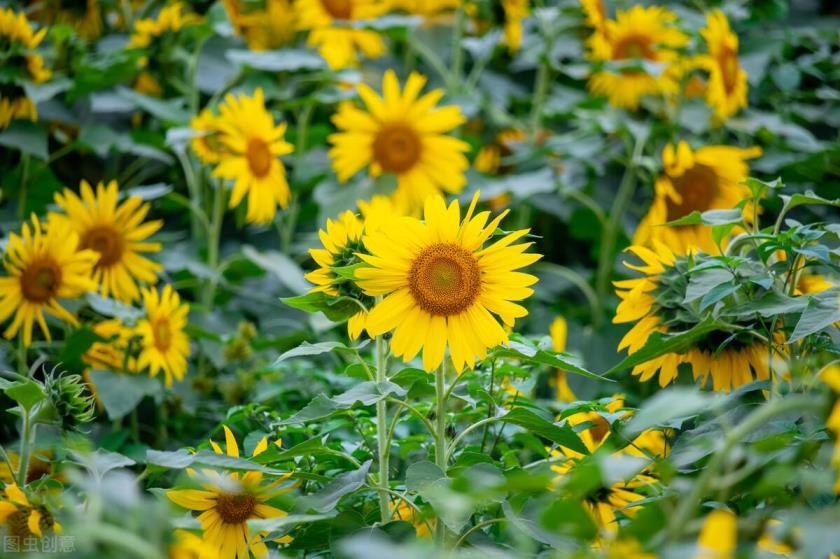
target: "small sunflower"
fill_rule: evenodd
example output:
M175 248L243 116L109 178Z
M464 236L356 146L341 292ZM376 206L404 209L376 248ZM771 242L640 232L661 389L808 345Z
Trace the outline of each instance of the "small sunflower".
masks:
M607 67L596 72L590 77L588 87L595 95L605 95L613 106L633 110L637 108L642 97L649 95L672 95L679 90L679 78L678 65L672 64L679 59L678 50L689 42L689 37L673 26L677 18L673 12L658 6L645 7L637 5L626 11L618 11L615 20L606 20L603 29L596 29L588 41L589 57L593 62L620 68ZM642 67L642 63L660 65L659 74L652 74Z
M609 17L605 6L603 0L580 0L581 8L584 14L587 26L595 30L603 30Z
M64 213L50 212L50 223L60 223L64 226L75 231L79 238L79 249L91 249L100 256L93 271L93 278L97 283L103 296L131 303L139 298L138 284L155 284L162 266L141 255L145 253L160 252L161 244L147 240L162 227L163 221L157 220L144 222L151 206L137 196L131 196L119 203L119 194L117 182L112 180L107 185L100 182L95 191L89 183L83 180L80 187L80 196L69 189L55 195L55 201Z
M45 67L42 56L34 52L48 32L46 28L35 31L24 13L5 8L0 8L0 45L10 52L2 53L4 73L0 78L0 130L4 129L14 120L23 119L35 122L38 116L35 104L25 93L24 85L28 82L43 83L51 77L51 71Z
M750 175L746 160L760 156L761 148L741 148L726 146L704 146L694 150L684 141L675 146L669 143L662 151L663 173L655 182L655 195L651 207L639 224L633 238L633 245L648 245L655 241L661 242L676 253L681 254L698 250L712 254L718 250L712 238L711 228L701 225L668 227L663 224L685 217L694 211L704 212L708 210L733 208L750 194L748 187L740 183ZM744 208L744 218L749 222L752 218L751 208Z
M402 211L410 212L419 209L428 196L442 192L459 193L466 184L465 172L469 164L464 154L469 151L469 144L444 134L461 125L465 120L457 106L435 107L445 92L439 89L418 97L426 81L420 74L412 73L401 92L396 74L388 69L383 80L383 94L380 98L368 85L360 84L357 89L368 111L363 110L350 102L342 104L333 120L339 131L328 137L333 146L329 153L339 180L344 182L366 166L373 177L386 173L397 176L397 187L393 198Z
M187 358L190 354L189 338L184 331L190 306L181 302L178 294L168 283L160 293L155 289L145 289L141 291L145 309L145 317L138 321L136 333L141 337L141 349L137 362L138 369L148 368L152 377L163 371L167 388L173 384L173 377L179 381L183 379L187 369Z
M256 51L263 51L278 48L290 42L295 37L295 16L291 0L265 0L255 9L248 9L252 2L247 2L240 0L223 0L225 8L237 34L242 35L250 49Z
M79 37L89 40L99 38L103 34L104 20L100 0L79 0L75 1L61 0L42 0L35 3L29 17L36 21L51 25L61 24L73 27Z
M78 298L88 291L96 291L96 284L90 275L99 256L93 251L80 249L79 235L65 224L50 224L45 228L33 213L32 224L23 223L21 235L11 233L7 242L4 265L8 275L0 278L0 321L4 321L14 314L14 319L4 332L5 338L12 338L21 330L25 347L31 344L33 323L37 320L42 332L48 340L52 340L44 316L46 312L71 325L77 325L77 319L59 303L59 299Z
M215 164L219 162L226 151L220 140L221 129L219 117L209 108L204 108L199 114L191 119L190 127L196 134L192 137L190 145L195 153L202 162L209 165Z
M308 31L307 45L316 48L334 71L358 65L359 53L369 58L377 58L384 54L385 46L381 36L375 31L352 26L357 22L376 18L384 14L388 7L386 3L379 0L296 0L294 6L297 17L298 29Z
M564 352L566 348L566 343L568 327L566 320L562 317L558 315L551 324L549 331L552 343L552 349L556 352ZM576 401L576 397L568 384L568 380L566 371L557 368L555 380L556 395L558 400L568 402Z
M740 64L738 58L738 37L731 29L725 14L718 9L707 14L707 26L700 31L708 46L709 55L702 58L704 67L709 71L709 78L706 90L706 100L719 120L725 120L747 105L747 74Z
M95 369L123 373L134 373L138 372L137 360L131 347L138 335L136 329L125 325L118 319L108 319L96 323L92 328L92 332L104 340L96 341L88 349L83 356L83 360L86 364Z
M368 296L385 296L369 313L366 329L373 337L394 329L391 345L392 352L408 361L423 350L423 367L430 371L441 365L447 346L456 370L461 371L466 366L472 368L476 359L484 359L488 349L507 342L508 336L494 315L498 315L506 325L512 327L516 319L527 315L527 310L513 301L521 301L531 296L537 277L517 271L537 261L541 255L525 252L533 243L514 243L529 233L527 229L505 234L490 245L485 246L507 212L489 221L490 212L473 213L479 197L476 193L462 221L458 202L454 201L447 207L441 196L430 197L425 203L425 221L410 217L395 219L379 230L365 236L364 243L368 253L359 255L370 267L359 268L355 273L357 283Z
M241 95L237 97L229 94L220 108L220 114L217 124L221 132L218 139L226 151L213 171L214 176L235 180L228 207L234 208L248 195L246 219L250 222L260 224L271 223L278 207L287 208L291 195L285 172L285 168L279 157L293 152L293 146L284 140L286 123L275 125L272 115L265 107L263 92L258 87L253 96Z
M392 500L391 507L392 510L391 515L392 518L410 523L414 528L417 537L428 538L432 536L432 529L436 524L436 518L427 519L418 514L416 510L402 499L398 499L396 505Z
M613 323L635 323L619 343L618 350L626 349L630 355L642 348L653 333L682 332L695 325L686 319L697 314L691 309L685 310L682 305L687 287L689 261L693 256L676 256L664 243L654 242L651 248L632 246L627 250L643 261L641 265L625 263L627 267L640 272L642 277L615 282L616 292L620 300ZM705 386L711 378L712 388L717 391L729 391L757 379L764 380L770 377L767 345L751 336L723 331L713 331L683 353L668 353L635 366L632 371L643 383L658 374L659 384L664 387L675 381L681 364L690 365L694 379Z
M504 14L504 24L503 28L504 36L504 41L508 48L512 52L516 52L520 49L522 41L522 22L529 14L529 0L501 0L502 7Z
M176 33L187 27L197 25L203 21L203 17L189 12L181 2L175 2L163 7L155 18L146 18L135 21L134 29L128 44L128 48L149 48L155 40L167 35Z
M737 517L730 511L726 509L714 509L705 518L698 537L697 546L697 552L692 559L733 559L737 545Z
M269 500L290 489L290 485L280 486L291 474L286 474L266 483L262 472L252 471L242 474L235 472L224 474L206 469L201 471L203 489L175 489L166 492L167 497L179 506L202 513L197 516L203 530L203 541L217 551L219 559L246 559L252 554L258 558L268 558L268 550L263 540L265 533L251 533L247 523L251 519L286 517L287 512L265 503ZM240 454L236 439L228 427L224 426L226 442L225 451L211 439L210 443L215 453L238 458ZM264 436L255 447L252 456L257 456L268 448L268 441ZM188 474L195 477L200 474L188 469ZM289 542L290 538L282 538L280 542Z
M4 495L0 499L0 524L6 528L8 537L15 538L20 545L26 540L33 537L42 538L49 534L60 534L62 530L61 526L55 519L53 515L46 506L39 504L34 504L19 486L13 483L6 486L3 491Z

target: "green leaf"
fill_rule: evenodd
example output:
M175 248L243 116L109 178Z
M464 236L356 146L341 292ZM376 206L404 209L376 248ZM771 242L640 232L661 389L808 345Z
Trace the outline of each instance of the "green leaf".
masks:
M333 510L342 497L355 491L364 486L367 475L373 460L368 460L357 470L341 474L333 481L327 485L319 492L313 495L301 499L304 510L313 510L322 513Z
M809 335L824 329L830 326L836 322L840 322L840 308L838 308L838 298L840 295L840 290L835 288L822 293L817 296L810 297L807 305L803 311L787 343L793 343Z
M784 202L786 211L802 205L828 205L838 207L840 207L840 197L832 200L824 198L816 194L812 191L807 191L804 193L797 193L789 196L785 195L780 196Z
M146 463L171 469L182 469L195 466L201 466L241 471L257 471L274 475L282 475L288 472L267 467L247 459L228 456L205 450L191 453L185 449L180 449L176 451L161 451L150 449L146 451Z
M146 375L140 374L126 374L100 370L93 370L89 372L89 380L95 385L97 397L104 407L110 419L118 419L123 417L133 410L145 396L153 396L161 393L161 386L159 381Z
M189 113L186 109L184 101L181 97L169 100L160 99L144 95L126 87L118 87L117 92L118 96L128 101L140 109L163 121L171 122L177 125L182 125L189 122Z
M593 379L605 381L612 381L587 370L571 360L571 356L567 354L543 349L523 337L512 336L508 346L500 346L490 352L491 358L514 358L522 361L559 368L569 372Z
M514 424L553 442L577 452L584 454L589 454L587 449L573 429L567 424L560 426L548 420L525 408L518 407L505 414L501 419L501 421Z
M378 382L368 381L359 384L332 398L328 398L322 394L317 395L307 406L289 418L280 422L281 425L296 424L326 417L337 411L349 409L358 403L366 406L371 405L391 395L403 396L407 393L403 388L389 381Z
M285 535L286 529L294 525L310 523L328 519L333 517L333 514L291 514L273 518L260 518L248 520L247 524L252 533L257 533L270 532L261 538L264 541L269 541L281 536Z
M312 437L286 450L282 450L275 445L271 445L263 452L251 459L261 464L266 464L291 460L299 456L314 455L326 453L321 438L317 437Z
M722 399L721 395L713 393L702 392L695 388L685 387L672 387L658 392L641 406L627 424L624 430L624 435L634 435L655 426L665 426L671 421L677 418L686 418L710 409Z
M44 400L46 396L42 385L32 380L12 381L4 390L5 394L20 405L25 410L31 410L35 405Z
M14 120L4 132L0 133L0 145L31 155L42 160L47 160L49 156L48 147L48 137L46 128L39 123L33 123L28 121L18 120Z
M766 182L756 178L750 177L742 181L751 191L753 199L759 199L764 197L768 191L783 188L784 186L780 177L771 182Z
M733 280L733 275L731 271L725 268L718 267L707 268L697 272L692 271L683 301L684 304L688 304L707 295L711 291L719 285L724 284Z
M260 252L256 250L253 246L245 245L242 249L242 253L250 260L264 270L270 272L284 285L289 288L292 292L302 294L306 293L312 286L305 280L303 272L299 265L286 255L280 252L271 250Z
M357 351L366 345L367 341L362 342L359 346L349 347L340 342L334 341L327 341L313 344L308 342L304 342L299 346L287 351L279 356L272 364L270 368L275 369L283 362L289 359L306 356L313 356L338 350L351 351Z
M695 210L689 214L681 218L665 223L664 226L675 226L716 225L737 224L742 221L743 214L741 209L719 209L715 210L710 210L703 212Z
M283 303L291 307L310 313L321 312L329 319L334 322L341 322L345 321L356 314L364 308L354 299L347 297L336 297L320 292L313 292L304 295L280 299Z
M85 301L98 313L111 318L116 318L128 325L132 325L145 314L141 310L116 300L108 298L93 292L89 292L85 294Z
M701 300L699 309L702 311L708 307L718 302L728 296L738 291L741 287L740 283L733 281L729 281L714 287L705 294Z
M789 314L803 311L808 304L810 298L806 297L791 297L772 291L768 291L762 297L731 309L724 313L725 316L741 316L756 313L765 318L774 317L783 314Z
M420 492L426 487L439 480L446 478L446 474L442 471L440 467L432 462L425 460L410 464L406 470L405 479L406 487L410 490Z
M710 317L697 324L688 331L669 334L653 333L642 348L628 356L604 373L604 376L609 376L668 353L680 353L693 346L697 341L702 339L717 328L715 321Z
M401 370L390 377L391 381L408 390L412 388L417 382L424 382L422 383L430 384L433 378L433 374L424 370L410 367Z
M230 49L224 55L230 62L242 66L247 66L259 70L274 72L290 72L302 70L318 70L327 68L326 62L322 57L311 51L299 49L288 49L258 52L247 50Z

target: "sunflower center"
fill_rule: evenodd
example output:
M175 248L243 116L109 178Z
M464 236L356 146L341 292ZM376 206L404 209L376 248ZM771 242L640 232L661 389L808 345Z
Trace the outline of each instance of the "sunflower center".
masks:
M727 93L731 93L736 88L739 66L737 52L729 48L724 48L722 52L718 56L718 64L721 70L724 87Z
M253 516L256 509L257 502L254 496L246 494L221 494L217 496L216 505L216 511L219 515L224 523L229 524L241 524L245 522Z
M165 353L170 348L172 335L171 326L168 319L164 317L155 320L151 323L154 340L154 344L157 349Z
M385 172L399 174L412 168L419 159L421 154L421 142L416 132L408 126L403 124L392 124L384 127L376 136L373 146L374 157Z
M469 308L480 294L480 272L477 261L471 253L458 245L447 243L437 243L426 248L414 259L409 272L409 288L414 299L421 308L433 315L442 316L455 315Z
M333 18L346 20L352 18L353 6L353 0L321 0L323 7Z
M61 269L57 263L51 259L47 259L34 262L23 271L20 277L21 288L23 297L29 301L37 303L43 303L56 296L60 286L62 277Z
M601 503L608 503L612 493L612 489L609 487L599 487L589 493L585 498L589 502L594 504Z
M657 57L652 42L649 37L638 35L632 35L620 40L614 47L614 57L616 60L635 59L644 59L653 60Z
M709 166L698 164L683 173L680 177L671 180L682 199L679 204L668 198L666 202L667 208L667 220L671 221L681 218L696 210L702 212L711 209L711 205L716 198L719 187L717 174Z
M246 155L250 170L256 177L261 178L265 177L270 171L273 158L272 154L267 143L261 139L257 138L251 138L248 143Z
M103 267L109 267L121 261L124 250L124 244L122 236L113 227L107 226L99 226L89 229L83 236L80 244L82 249L91 249L99 253L100 258L96 266Z
M28 538L32 535L28 527L28 519L31 511L28 509L19 509L7 518L7 525L11 536L20 539Z

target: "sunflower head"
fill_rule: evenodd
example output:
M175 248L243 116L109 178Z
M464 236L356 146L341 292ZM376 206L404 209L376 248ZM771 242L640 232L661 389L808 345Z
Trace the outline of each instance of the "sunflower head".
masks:
M30 13L31 19L50 25L62 24L72 26L79 37L90 40L100 37L103 31L104 21L100 0L78 0L69 2L60 0L44 0L34 4Z
M307 44L316 48L332 69L337 70L356 66L361 55L370 58L382 56L385 52L385 45L380 35L376 31L352 27L352 22L369 19L374 19L384 14L389 8L388 3L377 0L295 0L294 7L298 28L308 32Z
M706 93L706 99L718 120L725 120L747 105L747 74L740 64L738 57L739 40L737 36L731 29L726 15L720 9L707 13L707 26L700 31L708 46L708 55L702 59L703 66L710 73Z
M63 528L56 520L49 507L42 503L39 494L28 495L17 484L13 483L5 486L3 494L0 498L0 525L5 526L9 537L15 538L18 543L22 544L24 540L35 537L40 538L50 534L60 534Z
M255 51L263 51L280 47L286 44L294 38L296 29L295 15L292 5L292 0L266 0L254 9L253 3L239 0L226 0L224 4L229 17L237 33L243 36L249 48Z
M187 359L191 352L188 337L184 330L187 324L187 316L189 312L189 305L181 302L179 295L169 284L160 291L153 289L142 289L142 296L146 315L138 321L136 331L140 338L140 352L136 363L139 369L148 368L150 375L154 377L160 372L164 373L165 383L168 387L172 385L173 379L182 380L187 371Z
M140 19L135 22L134 29L128 44L128 48L149 48L154 41L170 34L175 34L187 27L197 25L203 21L203 17L189 12L181 2L173 2L160 10L155 18L148 18Z

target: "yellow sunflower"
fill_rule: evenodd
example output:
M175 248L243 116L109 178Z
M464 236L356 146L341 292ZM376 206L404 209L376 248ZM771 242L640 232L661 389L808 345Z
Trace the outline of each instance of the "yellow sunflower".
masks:
M7 242L4 265L8 275L0 278L0 321L4 321L14 314L14 319L3 334L10 339L22 330L23 343L27 348L31 343L33 322L37 321L46 339L52 340L44 316L44 311L71 325L77 325L77 319L59 303L59 299L69 299L81 297L86 291L95 291L97 286L90 275L99 256L93 251L79 249L79 236L65 224L50 224L45 228L33 213L32 224L23 223L21 235L11 233Z
M176 33L186 27L197 25L203 21L203 17L189 12L181 2L175 2L163 7L155 18L146 18L135 21L134 29L128 44L128 48L147 48L157 39L168 33Z
M295 37L295 16L291 0L266 0L256 9L247 9L251 3L240 0L224 0L223 4L237 34L242 35L250 49L256 51L263 51L278 48L290 42Z
M436 519L426 519L419 515L416 510L402 499L398 499L396 506L392 500L391 506L392 512L390 517L410 523L415 529L416 537L428 538L432 536L432 529L436 524Z
M64 476L59 472L56 463L53 463L53 454L51 450L47 449L33 449L29 458L25 480L26 484L40 480L45 477L55 479L61 481L65 480ZM6 456L7 460L0 461L0 480L5 485L14 484L16 476L20 466L20 458L18 454L11 450L6 450Z
M220 140L221 129L219 117L215 115L210 108L204 108L199 114L191 119L190 128L196 133L191 140L191 147L200 160L204 163L210 165L218 163L226 151Z
M127 326L117 319L108 319L96 323L92 328L92 332L104 340L95 342L88 349L83 356L83 360L86 364L95 369L124 373L134 373L138 372L137 360L133 353L131 345L138 335L135 329Z
M251 519L286 517L286 512L265 502L290 489L290 485L280 486L291 474L286 474L266 483L263 473L258 471L249 471L243 474L236 472L222 474L213 470L204 469L199 473L190 469L187 473L193 477L201 477L203 489L174 489L166 492L167 497L179 506L202 513L196 517L202 526L204 542L212 547L218 554L219 559L247 559L251 554L258 558L268 558L268 550L263 540L265 533L251 533L247 523ZM215 453L238 458L240 454L236 439L228 427L224 425L226 453L215 441L209 441ZM268 441L264 436L255 447L252 456L257 456L268 448ZM280 542L289 542L290 538L281 538Z
M43 28L36 32L32 27L25 14L6 8L0 8L0 42L11 48L24 51L22 56L10 57L3 62L9 76L19 75L25 80L37 83L46 82L51 76L51 71L45 67L43 58L34 52L47 33L47 29ZM0 82L0 130L5 129L13 120L24 119L34 122L37 120L37 110L33 101L26 94L22 84L13 78L3 78ZM16 64L20 65L20 69L12 70Z
M566 321L563 317L559 316L554 319L550 327L549 331L552 342L552 349L556 352L564 352L566 348L566 343L568 326ZM561 401L571 402L576 400L576 396L568 385L567 372L561 369L556 370L555 384L557 399Z
M528 233L527 229L503 235L493 243L485 246L507 212L489 221L490 212L473 213L479 197L476 193L462 221L459 203L455 200L447 207L442 196L428 197L425 206L425 221L410 217L395 219L385 227L365 236L364 244L369 254L359 254L369 266L356 269L356 282L368 296L385 296L369 313L366 328L372 337L394 329L391 345L393 353L409 361L423 349L423 368L431 371L442 363L447 347L456 370L474 366L475 358L484 359L488 349L507 342L508 336L494 315L498 315L507 326L513 326L515 319L527 315L527 309L513 302L529 298L537 277L516 271L537 261L541 255L525 252L533 243L513 244Z
M584 497L583 504L593 521L600 530L608 534L614 534L618 528L618 513L628 516L633 516L638 508L634 503L644 500L646 496L638 491L657 483L656 477L642 471L614 483L595 488ZM576 427L579 437L591 454L606 444L611 434L610 424L600 413L593 411L573 414L567 418L569 424ZM628 445L615 452L616 455L627 455L641 458L664 457L668 452L667 440L661 431L653 430L645 430ZM585 455L563 447L550 451L553 457L566 458L554 464L550 467L558 476L556 482L562 481ZM606 411L611 414L618 414L624 407L624 398L617 394L606 407ZM622 417L627 417L630 413L623 413Z
M831 463L838 475L834 487L835 494L840 495L840 399L835 401L829 416L826 420L826 428L834 435L835 439L834 448ZM840 363L832 363L823 368L818 374L818 378L824 383L830 387L836 396L840 396Z
M732 512L726 509L715 509L706 516L699 534L697 544L697 552L692 559L734 559L737 543L737 518Z
M182 380L187 370L187 358L190 354L189 338L184 331L190 306L181 302L178 293L167 284L160 293L152 288L142 290L145 312L145 317L138 321L136 333L141 337L141 348L137 363L138 370L148 368L152 377L163 371L167 388L172 385L173 379Z
M370 59L384 55L385 46L381 37L376 31L353 27L355 22L377 18L388 9L387 3L380 0L296 0L294 6L297 17L298 29L308 31L307 45L316 48L332 69L338 70L358 65L359 52Z
M504 34L504 41L508 48L512 52L516 52L520 49L522 41L522 20L526 18L529 14L529 0L501 0L502 7L504 14L504 24L503 28Z
M213 175L234 181L229 203L230 209L239 205L247 194L247 207L246 220L252 223L263 224L272 222L278 207L287 208L291 195L285 172L285 168L279 157L293 152L293 146L284 140L286 123L275 125L272 115L265 107L262 89L258 88L251 97L246 95L234 96L229 94L220 108L218 126L221 132L219 139L226 152L213 171Z
M410 14L426 17L430 17L438 15L444 12L456 10L462 4L462 0L392 0L391 4L393 9L405 11Z
M596 30L603 30L606 22L608 19L608 14L605 6L603 0L580 0L581 8L584 14L587 25Z
M47 534L60 534L63 529L46 506L39 504L33 504L24 492L15 483L6 486L3 490L4 494L0 499L0 524L7 528L7 536L15 539L18 545L23 546L25 540L35 537L42 538Z
M199 536L188 531L179 529L173 532L174 542L167 548L167 555L168 559L220 559L219 550L203 540Z
M50 25L61 24L72 26L79 37L86 39L96 39L102 35L104 23L100 0L82 0L78 1L56 0L42 0L34 3L33 8L30 12L31 19Z
M633 110L637 108L642 97L649 95L671 95L677 92L679 87L679 77L678 66L673 64L679 57L678 50L688 43L689 37L673 26L677 18L673 12L658 6L645 7L637 5L626 11L619 10L615 20L606 20L603 29L596 29L588 41L589 57L593 62L609 65L590 76L588 87L595 95L605 95L613 106ZM658 74L650 73L640 65L644 62L659 66Z
M736 113L747 105L747 74L739 64L738 55L738 37L731 29L724 13L718 9L707 14L707 26L699 31L707 43L709 54L702 59L703 65L709 72L709 78L706 90L706 100L719 120L724 120Z
M662 303L662 301L682 301L685 296L687 268L686 257L677 257L665 244L654 241L652 247L631 246L628 250L642 261L641 266L624 262L627 267L640 272L642 277L615 282L616 293L621 300L617 308L613 323L635 323L619 343L618 350L626 349L630 355L641 349L654 332L687 331L693 324L683 322L685 314L677 303ZM677 379L679 365L686 364L691 366L693 376L703 387L711 377L712 388L717 391L729 391L757 379L764 380L770 377L767 344L749 336L734 335L724 331L714 331L683 353L669 353L637 365L633 369L632 374L638 376L643 383L658 374L659 383L663 388Z
M138 196L131 196L119 203L118 198L119 194L117 182L113 180L106 184L99 182L95 191L89 183L83 180L80 187L80 196L69 189L55 195L55 202L65 213L50 212L49 216L50 224L57 223L75 231L79 238L79 249L91 249L100 256L93 271L93 278L97 283L103 296L126 302L133 302L139 298L138 284L153 284L157 282L157 274L162 269L161 265L146 258L141 254L161 251L161 243L149 242L148 238L158 231L164 223L160 220L143 222L151 207Z
M735 208L749 193L748 187L740 183L750 175L746 160L760 156L762 152L759 147L743 148L717 145L701 147L694 150L684 141L675 146L670 143L662 151L663 173L656 181L654 199L648 212L639 224L633 238L633 245L649 245L655 241L661 242L677 254L683 254L698 250L708 253L717 253L717 247L713 240L710 227L702 225L668 227L663 224L685 217L694 211ZM752 219L751 208L744 208L744 217L749 223Z
M329 153L339 180L344 182L366 166L372 177L387 173L397 176L397 184L394 199L401 211L412 212L422 207L426 197L442 192L459 193L466 184L465 173L469 163L464 154L469 151L469 144L444 134L461 125L465 120L457 106L435 107L445 92L439 89L418 97L426 81L424 77L416 73L410 75L402 92L395 73L390 70L385 73L381 98L368 85L360 84L357 89L368 111L363 110L350 102L342 104L333 119L338 131L330 136L329 140L333 145Z

